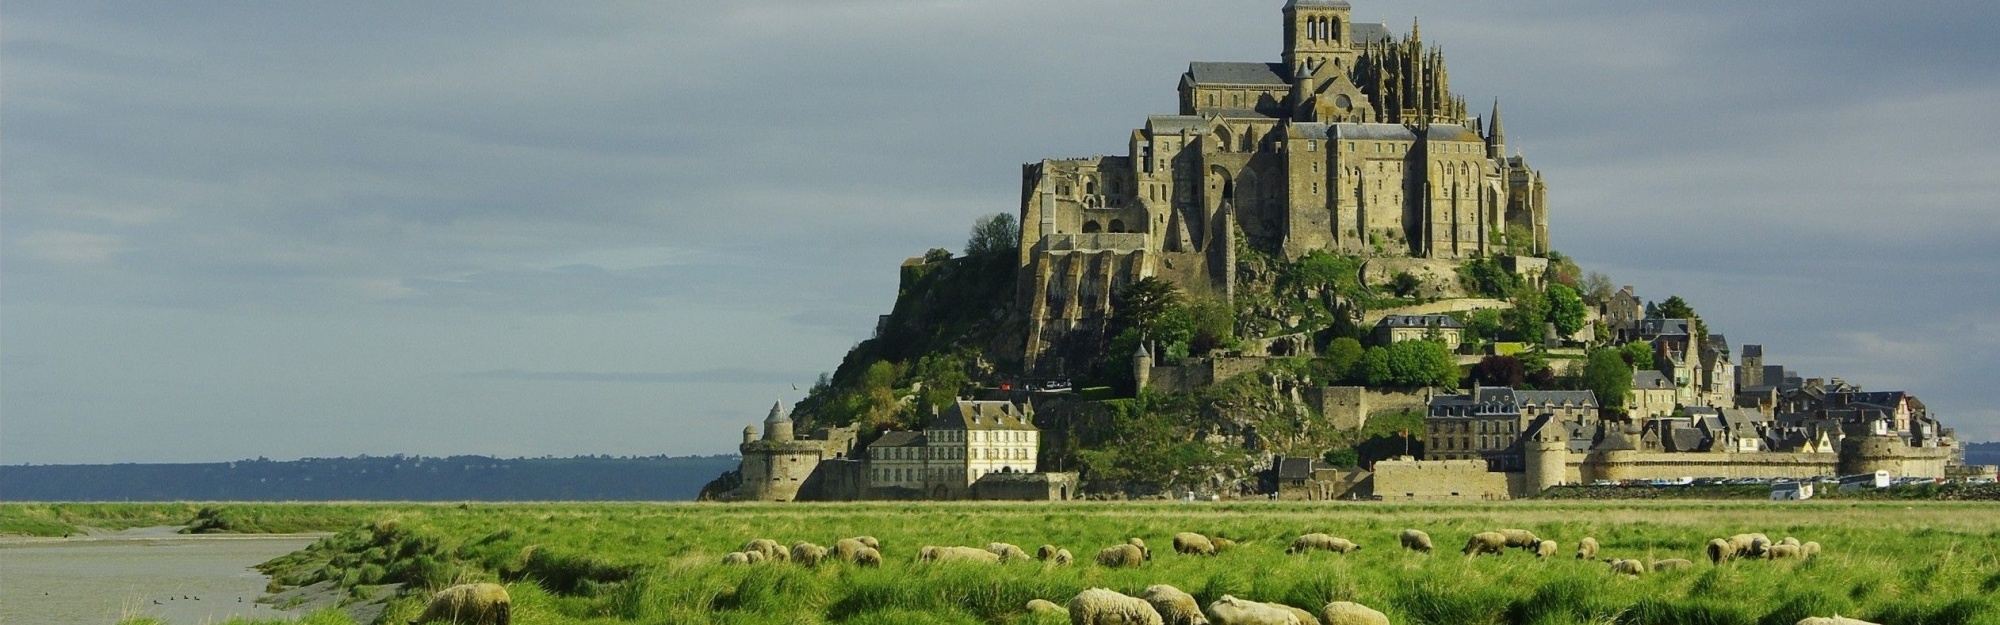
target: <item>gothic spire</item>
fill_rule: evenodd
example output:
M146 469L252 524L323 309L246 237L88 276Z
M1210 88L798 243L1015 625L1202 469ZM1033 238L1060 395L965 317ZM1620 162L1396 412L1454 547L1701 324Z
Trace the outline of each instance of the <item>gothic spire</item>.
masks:
M1494 159L1505 159L1505 144L1504 131L1502 123L1500 105L1496 96L1494 102L1490 122L1488 139L1490 147L1490 153Z

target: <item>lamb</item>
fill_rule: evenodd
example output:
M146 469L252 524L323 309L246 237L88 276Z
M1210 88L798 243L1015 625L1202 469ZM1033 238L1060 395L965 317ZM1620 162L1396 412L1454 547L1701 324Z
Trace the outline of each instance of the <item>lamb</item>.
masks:
M1578 544L1578 549L1576 553L1576 558L1580 560L1596 559L1599 549L1599 543L1592 537L1583 537Z
M755 551L763 554L768 561L786 561L790 554L774 540L760 538L746 542L740 550L747 552Z
M1609 567L1614 573L1632 577L1637 577L1643 575L1646 569L1643 563L1637 560L1631 559L1616 559L1609 562Z
M1820 543L1816 541L1808 541L1800 546L1802 551L1806 556L1810 557L1818 555L1822 548Z
M1797 621L1796 625L1878 625L1871 622L1839 616L1837 613L1831 617L1807 617Z
M1054 566L1066 566L1074 563L1074 558L1070 551L1066 549L1059 549L1052 558L1050 562Z
M919 562L942 563L964 562L997 564L1002 561L1001 556L991 551L972 547L954 546L943 547L925 546L920 551Z
M864 543L852 538L837 540L831 548L831 554L833 558L844 561L853 561L856 555L860 550L868 548Z
M1239 599L1229 595L1225 595L1209 605L1206 612L1209 621L1215 625L1310 625L1300 622L1297 616L1288 610L1269 604Z
M1215 546L1217 553L1236 547L1237 543L1230 539L1219 537L1214 537L1209 540Z
M1780 559L1805 559L1806 557L1801 546L1780 544L1772 546L1765 550L1763 557L1767 559L1777 560Z
M1038 598L1029 600L1026 605L1026 610L1032 614L1067 614L1066 608L1050 601Z
M1029 556L1016 545L1000 542L993 542L986 545L986 550L994 554L1000 558L1000 562L1008 562L1028 560Z
M511 621L511 603L506 587L491 583L476 583L452 586L434 594L427 608L412 624L429 623L448 623L456 625L509 625Z
M1404 529L1399 536L1401 546L1409 550L1430 553L1433 549L1433 542L1427 533L1414 529Z
M1044 544L1039 547L1036 553L1036 560L1048 561L1053 558L1058 550L1054 545Z
M1706 552L1712 563L1718 564L1736 557L1738 552L1737 544L1729 539L1717 538L1708 542Z
M1475 556L1489 553L1497 555L1502 554L1507 544L1507 539L1503 534L1496 532L1481 532L1470 537L1463 551L1464 555Z
M730 552L723 557L722 562L723 565L748 565L752 563L745 552Z
M1557 542L1552 540L1540 540L1535 549L1535 552L1538 559L1547 559L1556 556L1559 550L1559 546Z
M1148 547L1143 539L1137 537L1133 537L1128 539L1127 543L1138 548L1144 557L1148 561L1152 559L1150 548Z
M816 566L828 557L828 548L802 541L792 546L791 559L802 566L811 567Z
M1802 544L1797 538L1788 536L1779 541L1777 544L1782 545L1789 545L1798 546Z
M1201 534L1190 532L1181 532L1174 535L1173 542L1174 549L1178 553L1188 555L1200 555L1211 556L1216 555L1216 547L1207 537Z
M1539 547L1540 539L1530 531L1518 529L1502 529L1497 532L1505 537L1505 543L1507 547L1519 548L1525 551L1534 551Z
M1363 605L1344 601L1336 601L1329 604L1322 609L1322 619L1325 625L1389 625L1389 620L1383 613Z
M1160 584L1146 587L1143 597L1156 611L1161 617L1165 625L1207 625L1208 622L1197 601L1190 595L1171 585Z
M1103 588L1091 588L1083 591L1069 601L1068 611L1072 625L1163 625L1162 616L1146 601Z
M1145 555L1138 547L1128 543L1107 547L1099 551L1096 556L1096 561L1102 566L1114 568L1136 568L1141 566L1146 559Z
M1361 549L1361 546L1343 538L1338 538L1322 533L1310 533L1297 537L1286 551L1287 554L1296 554L1314 550L1325 550L1344 554Z
M865 546L853 555L853 562L859 566L873 568L879 568L882 563L882 558L881 554L877 549Z
M1671 558L1655 561L1651 566L1651 571L1658 572L1676 570L1682 570L1692 568L1693 564L1690 560L1682 558Z

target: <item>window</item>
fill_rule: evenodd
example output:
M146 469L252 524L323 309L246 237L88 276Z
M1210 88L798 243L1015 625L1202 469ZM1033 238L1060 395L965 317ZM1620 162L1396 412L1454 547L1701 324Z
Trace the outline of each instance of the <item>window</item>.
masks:
M1317 140L1308 140L1308 151L1311 152L1316 151L1317 144Z

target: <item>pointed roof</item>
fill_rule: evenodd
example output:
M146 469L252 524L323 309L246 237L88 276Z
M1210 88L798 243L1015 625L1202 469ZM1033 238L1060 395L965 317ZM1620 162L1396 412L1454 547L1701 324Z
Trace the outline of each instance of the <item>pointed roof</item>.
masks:
M782 399L775 402L764 422L768 428L771 425L789 421L789 416L782 403Z
M1501 119L1501 111L1499 102L1496 96L1494 100L1489 131L1489 136L1496 146L1505 144L1504 137L1504 131Z

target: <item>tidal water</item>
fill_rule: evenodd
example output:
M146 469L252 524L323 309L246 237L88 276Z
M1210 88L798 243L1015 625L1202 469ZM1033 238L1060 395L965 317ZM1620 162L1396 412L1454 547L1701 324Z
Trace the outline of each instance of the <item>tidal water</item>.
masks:
M236 616L259 619L295 618L298 614L257 603L269 579L249 567L310 545L317 536L181 536L170 533L177 528L153 528L99 536L59 539L0 538L0 625L106 625L131 617L156 617L174 625L220 623Z

